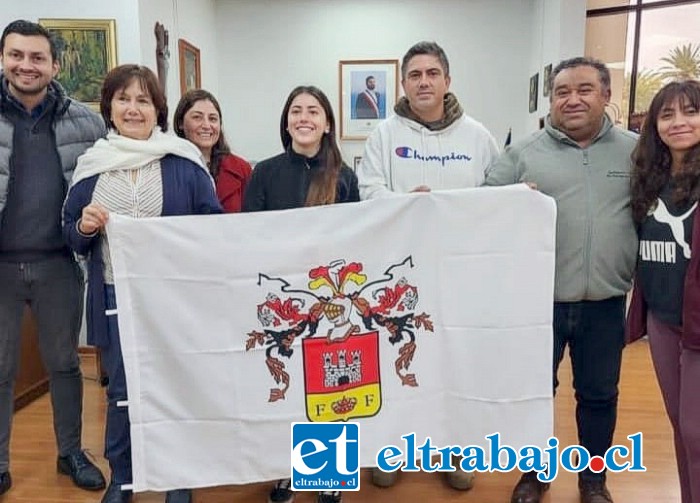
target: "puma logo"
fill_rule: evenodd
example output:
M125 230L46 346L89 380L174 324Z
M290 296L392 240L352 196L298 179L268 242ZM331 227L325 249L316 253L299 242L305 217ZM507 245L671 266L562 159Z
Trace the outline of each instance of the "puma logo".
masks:
M663 201L658 198L658 204L653 213L654 218L660 223L665 223L670 227L673 238L683 251L683 254L686 259L690 259L691 255L691 249L689 243L686 242L685 238L684 221L693 213L696 208L698 203L694 203L690 209L682 215L678 216L671 215Z

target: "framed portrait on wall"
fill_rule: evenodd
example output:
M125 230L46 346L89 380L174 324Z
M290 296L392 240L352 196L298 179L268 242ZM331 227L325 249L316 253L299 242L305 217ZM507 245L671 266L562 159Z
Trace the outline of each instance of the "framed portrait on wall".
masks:
M550 88L550 82L549 82L552 70L552 64L549 64L544 67L543 76L543 96L547 98L550 94L551 89Z
M537 73L530 78L529 93L529 112L532 113L537 111L538 105L538 89L539 73Z
M390 115L398 98L398 60L340 60L339 65L340 129L340 137L344 140L364 140L379 122Z
M179 39L178 44L180 75L180 87L181 95L184 95L188 90L201 88L201 67L200 50L190 43L183 39Z
M68 95L82 102L89 104L93 108L98 109L102 84L106 75L117 63L116 32L116 24L114 19L39 19L39 24L45 27L55 38L58 51L58 60L60 67L57 79L65 89Z

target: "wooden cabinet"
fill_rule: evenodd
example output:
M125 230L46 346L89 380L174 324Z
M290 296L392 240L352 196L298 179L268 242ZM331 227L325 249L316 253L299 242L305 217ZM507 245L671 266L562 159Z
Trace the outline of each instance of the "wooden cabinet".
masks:
M19 367L14 392L14 398L15 410L18 410L48 391L49 386L48 377L41 360L37 336L37 326L30 309L27 305L24 310L21 328L21 347Z

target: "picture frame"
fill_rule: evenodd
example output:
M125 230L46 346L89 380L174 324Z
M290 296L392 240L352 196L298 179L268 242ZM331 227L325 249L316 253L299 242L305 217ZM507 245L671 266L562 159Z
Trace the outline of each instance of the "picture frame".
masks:
M529 91L529 112L532 113L537 111L538 105L538 91L539 77L539 73L537 73L530 78Z
M362 161L363 156L354 156L353 159L353 167L352 165L353 171L357 172L358 169Z
M378 123L390 115L398 99L399 89L399 60L383 59L381 60L340 60L338 68L339 73L340 121L340 140L365 140Z
M183 39L179 39L178 44L180 79L180 90L182 96L189 90L201 88L201 57L200 50L194 45Z
M552 70L552 64L549 64L544 67L543 76L543 96L548 97L551 91L550 82L549 83Z
M58 51L58 61L60 68L57 78L69 96L90 106L94 109L99 109L100 95L103 82L108 72L117 65L116 24L115 19L54 19L42 18L37 22L44 27L54 36Z

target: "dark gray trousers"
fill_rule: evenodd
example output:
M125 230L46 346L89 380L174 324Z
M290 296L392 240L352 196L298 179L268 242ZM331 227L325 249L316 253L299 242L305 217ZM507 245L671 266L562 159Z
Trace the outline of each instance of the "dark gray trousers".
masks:
M19 361L21 320L25 305L29 304L37 324L39 348L44 365L49 375L51 401L53 410L53 420L59 455L64 456L81 448L82 412L82 380L77 349L82 317L84 282L79 266L67 255L29 263L0 262L0 473L9 470L9 446L13 408L13 390Z

